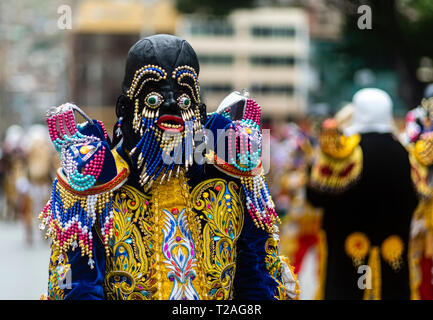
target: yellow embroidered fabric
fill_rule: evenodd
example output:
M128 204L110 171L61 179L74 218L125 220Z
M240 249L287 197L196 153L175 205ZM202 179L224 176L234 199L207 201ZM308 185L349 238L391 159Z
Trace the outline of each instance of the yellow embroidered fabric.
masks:
M414 155L419 162L423 165L425 166L429 166L433 164L433 139L428 139L430 140L418 140L415 145L414 150Z
M171 179L170 183L157 184L152 190L152 196L141 193L131 186L123 186L115 192L115 198L113 202L114 214L114 240L110 245L112 251L106 263L106 278L104 283L107 299L156 299L160 300L177 299L233 299L233 284L236 260L236 242L242 230L244 218L240 189L236 183L218 179L207 180L200 184L190 194L186 179L182 174L178 180Z
M420 300L420 294L419 289L422 282L422 276L421 261L424 255L426 237L425 232L419 232L410 238L408 246L409 275L410 277L411 300ZM418 206L414 213L412 220L412 225L421 223L424 224L423 216L426 208L425 209L426 202L421 202ZM427 202L432 202L431 200Z
M275 298L280 300L284 300L286 296L284 285L280 280L281 278L281 270L282 272L281 261L279 255L278 246L278 242L272 236L268 238L265 244L265 250L267 254L265 260L267 270L274 279L278 284L277 290Z
M164 183L155 187L152 194L153 214L150 221L155 229L152 240L154 244L152 262L155 269L155 281L156 291L155 298L159 300L180 299L196 300L201 299L206 299L206 289L204 283L202 260L199 245L201 239L197 237L197 233L192 231L198 229L195 213L190 209L188 192L185 178L181 175L179 179L172 180L168 183Z
M367 236L363 233L359 232L356 232L351 234L346 238L345 243L345 249L346 253L352 260L355 267L357 267L363 264L364 260L368 253L370 249L370 242Z
M411 293L411 300L420 300L420 294L419 289L422 282L422 272L420 264L423 257L429 257L433 256L432 234L433 230L433 188L431 182L431 171L430 167L433 162L433 154L432 150L433 140L429 137L425 140L420 140L408 146L409 157L411 165L411 174L412 180L421 198L421 200L413 215L412 222L413 228L416 224L418 231L409 239L408 249L409 269Z
M364 292L364 300L381 300L381 287L382 283L381 268L381 254L384 261L388 263L392 267L395 272L398 272L403 262L404 243L400 237L396 235L392 235L386 238L382 243L380 247L376 246L371 246L369 238L364 233L358 232L354 232L347 237L345 241L345 249L348 256L352 258L355 268L365 263L364 260L369 254L368 265L371 270L371 288L366 288Z
M412 228L417 228L417 232L414 232L409 241L408 248L409 271L411 290L411 300L420 300L420 294L419 289L422 282L422 276L421 261L424 257L430 259L433 255L433 251L431 238L432 231L431 218L433 211L433 198L428 199L424 199L420 202L413 215L412 220Z
M338 131L332 131L330 132L326 131L320 135L319 140L322 152L331 157L335 159L344 159L350 156L358 145L359 145L361 138L359 134L357 134L348 137L340 134Z
M179 178L172 178L169 183L155 184L151 194L145 194L128 185L124 185L113 192L113 238L105 240L98 232L99 240L107 245L108 255L105 262L106 271L103 285L106 298L111 300L184 299L215 299L226 300L234 298L233 286L236 269L237 249L236 243L242 232L245 217L241 189L237 183L218 178L206 180L195 187L191 193L185 177L182 172ZM59 253L54 250L51 257L49 299L64 299L64 294L59 285L69 268L66 253L59 260ZM285 295L284 286L280 286L280 295Z
M402 257L404 249L404 244L402 240L399 236L393 235L385 239L381 246L381 252L382 256L387 263L392 267L394 271L398 271L400 269L402 262Z
M417 151L415 146L409 145L407 148L409 153L409 157L411 165L411 174L412 180L418 192L422 197L427 199L432 197L433 193L433 189L429 181L429 167L420 159Z
M50 300L64 300L64 289L61 288L61 284L65 281L66 276L70 269L70 265L68 262L68 258L66 254L62 254L56 246L52 245L51 248L51 253L49 267L48 297L46 297Z
M327 135L321 137L321 150L320 155L313 166L310 179L310 185L315 188L331 192L339 192L343 191L352 184L359 179L362 172L363 164L363 155L361 147L359 146L360 136L356 135L350 137L346 137L341 135L332 134L331 136Z
M283 279L283 264L287 264L291 276L295 282L295 286L293 292L295 296L293 299L295 300L299 299L300 290L299 283L297 279L297 276L294 272L294 267L290 265L290 260L286 257L279 255L279 245L277 240L272 234L267 240L265 244L265 251L267 254L265 260L266 268L268 272L277 283L278 285L276 289L274 298L278 300L289 300L289 294L286 289Z
M239 186L233 182L227 182L221 179L212 179L200 183L193 191L191 195L191 199L194 210L200 213L199 217L204 225L202 245L204 257L203 262L207 280L208 295L210 299L226 300L233 298L233 285L236 263L236 243L242 231L244 219L244 215Z
M111 244L110 255L106 261L106 277L104 283L106 295L107 299L124 300L141 300L150 299L154 291L152 287L153 283L150 261L151 250L152 246L150 239L151 228L148 222L149 206L149 197L129 186L123 186L116 193L113 201L114 219L113 227L114 231L114 240Z

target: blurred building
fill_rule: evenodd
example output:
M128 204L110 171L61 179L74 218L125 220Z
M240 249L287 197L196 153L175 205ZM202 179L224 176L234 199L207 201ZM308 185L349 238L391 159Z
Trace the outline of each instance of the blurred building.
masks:
M210 111L215 109L223 98L232 90L248 89L257 101L261 104L264 116L271 118L306 114L308 89L307 84L307 76L309 48L309 22L307 13L304 9L294 8L256 8L250 9L237 10L224 19L208 18L196 16L187 16L181 19L177 30L177 34L189 41L198 54L201 66L200 75L201 90L205 101Z
M142 37L157 33L166 33L173 34L177 23L178 15L173 6L172 1L149 1L141 0L119 1L97 0L83 0L78 3L74 11L74 21L71 38L70 84L71 90L70 100L83 107L90 116L102 120L109 131L113 127L115 119L114 107L121 90L121 83L123 79L126 58L129 48Z
M309 18L309 23L310 37L314 40L318 39L322 40L337 41L341 39L342 32L342 28L344 21L342 12L337 7L333 6L329 6L325 0L303 0L303 6L307 11Z
M67 32L58 29L57 24L58 17L57 8L63 4L69 4L70 0L50 0L42 1L23 0L21 1L0 1L0 139L3 139L7 128L13 123L22 125L26 129L34 122L43 122L45 113L48 108L64 99L66 86L65 80L66 74L66 67L67 47L65 41Z

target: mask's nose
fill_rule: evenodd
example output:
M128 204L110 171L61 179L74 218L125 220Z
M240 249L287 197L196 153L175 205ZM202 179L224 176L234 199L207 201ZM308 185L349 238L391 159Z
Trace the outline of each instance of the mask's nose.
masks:
M178 115L180 114L179 109L177 105L177 103L174 97L174 93L171 91L166 94L164 101L161 106L161 113L164 114L169 114Z

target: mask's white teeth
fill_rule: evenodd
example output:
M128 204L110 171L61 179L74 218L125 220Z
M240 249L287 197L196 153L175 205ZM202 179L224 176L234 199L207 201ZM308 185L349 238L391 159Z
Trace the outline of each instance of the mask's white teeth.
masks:
M162 123L161 123L162 126L166 128L175 129L181 128L181 125L179 124Z

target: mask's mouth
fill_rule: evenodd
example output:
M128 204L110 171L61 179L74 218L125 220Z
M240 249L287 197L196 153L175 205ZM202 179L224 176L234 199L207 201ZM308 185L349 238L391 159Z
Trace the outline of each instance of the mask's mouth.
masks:
M184 123L182 118L177 116L169 115L164 115L160 117L159 118L157 124L159 128L165 131L172 132L182 132L184 129Z

